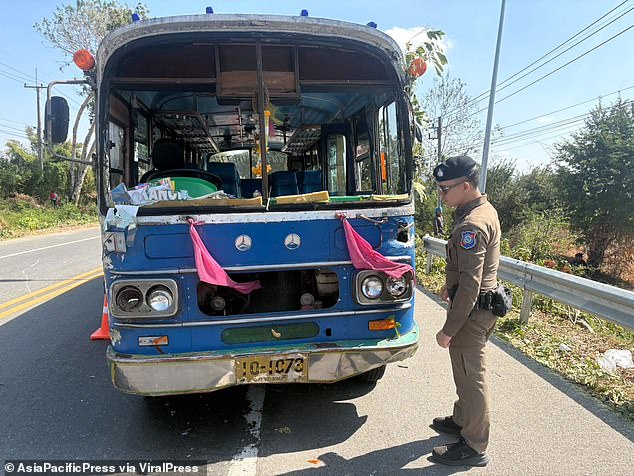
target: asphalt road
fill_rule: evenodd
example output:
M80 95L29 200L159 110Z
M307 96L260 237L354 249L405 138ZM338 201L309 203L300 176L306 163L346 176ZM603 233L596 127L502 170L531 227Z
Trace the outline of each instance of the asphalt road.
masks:
M377 386L351 381L330 385L240 386L206 395L150 399L118 393L111 385L105 360L106 341L90 341L88 336L98 326L101 314L102 280L98 277L20 314L0 327L0 459L185 460L207 460L209 475L276 475L280 474L385 475L401 474L446 475L467 470L435 465L427 459L433 447L453 440L450 436L438 435L428 426L433 416L449 414L454 395L447 352L434 344L433 335L443 320L443 309L436 300L422 292L417 292L416 316L423 330L419 352L410 360L391 366ZM634 427L550 372L518 355L498 341L489 346L492 375L493 411L489 467L470 469L469 473L493 475L631 475L634 464ZM62 263L78 250L71 245L58 247L48 257ZM83 272L94 267L90 263L76 271Z
M43 234L31 237L0 242L0 304L71 278L101 266L101 242L99 230L96 226L77 230L51 234Z

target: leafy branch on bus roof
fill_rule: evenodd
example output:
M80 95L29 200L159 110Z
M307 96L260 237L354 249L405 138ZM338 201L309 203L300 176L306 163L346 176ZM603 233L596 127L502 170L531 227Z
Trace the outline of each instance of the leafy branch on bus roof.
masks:
M51 17L43 19L41 23L37 23L33 26L53 47L62 51L65 55L66 59L61 68L70 64L73 54L80 49L87 49L95 56L99 45L105 36L116 28L130 23L132 14L136 13L143 19L148 18L149 10L145 4L139 2L133 9L126 5L115 0L76 0L75 4L57 6Z
M428 38L415 48L410 40L405 44L405 69L406 79L405 92L409 95L412 111L412 115L414 120L415 136L418 138L422 137L421 127L426 127L429 121L428 117L423 108L414 91L419 78L423 76L427 70L429 64L433 64L437 75L441 76L448 61L443 49L442 40L445 34L442 30L426 30L424 33Z

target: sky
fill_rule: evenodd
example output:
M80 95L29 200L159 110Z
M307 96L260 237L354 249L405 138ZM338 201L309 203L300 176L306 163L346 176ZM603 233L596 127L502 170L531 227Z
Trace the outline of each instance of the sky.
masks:
M564 140L583 124L580 117L597 104L599 96L608 105L620 95L627 100L634 97L634 0L507 0L498 76L498 89L492 122L501 128L503 138L491 145L491 161L509 157L515 161L520 172L550 163L553 143ZM223 1L200 1L146 0L151 17L204 13L206 5L213 7L215 13L263 13L297 15L305 8L312 17L331 18L363 24L372 21L402 44L412 38L416 42L421 28L441 29L446 32L445 43L449 74L464 81L468 96L476 98L485 93L484 100L476 104L483 111L476 115L485 123L499 20L501 0L366 0L362 2L349 0ZM58 5L74 4L76 0L0 0L7 14L0 16L0 152L8 140L18 140L26 144L25 126L37 124L36 91L23 85L35 85L36 68L40 83L82 76L73 64L60 71L64 58L39 35L33 25L52 15ZM503 82L564 42L573 39L544 60L550 59L590 33L594 34L547 64L513 84ZM433 86L435 74L430 68L420 81L418 92L420 97ZM70 102L71 114L79 107L80 99L76 97ZM612 10L612 12L584 32L574 36ZM542 63L538 63L512 79L516 79ZM506 99L508 95L528 85L536 82ZM118 0L133 6L135 1ZM42 91L42 115L45 95Z

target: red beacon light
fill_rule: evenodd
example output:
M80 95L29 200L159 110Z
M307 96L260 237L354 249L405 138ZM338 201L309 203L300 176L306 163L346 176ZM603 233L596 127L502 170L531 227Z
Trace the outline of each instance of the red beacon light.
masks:
M82 71L86 72L92 69L95 65L95 57L87 50L83 49L77 51L73 56L73 61Z

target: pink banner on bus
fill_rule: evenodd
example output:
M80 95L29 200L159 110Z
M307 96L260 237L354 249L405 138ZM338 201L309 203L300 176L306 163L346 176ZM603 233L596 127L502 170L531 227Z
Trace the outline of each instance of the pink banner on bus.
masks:
M393 262L388 259L373 249L373 248L363 237L358 234L350 224L345 216L341 216L347 244L351 260L356 269L365 270L374 270L381 271L391 277L399 278L408 272L412 272L412 278L414 275L414 270L409 264Z
M223 269L215 260L208 251L194 226L196 223L192 220L188 220L190 227L190 234L193 245L196 266L200 280L207 283L222 286L230 287L243 294L248 294L254 290L262 288L259 280L242 283L238 283L232 280Z

